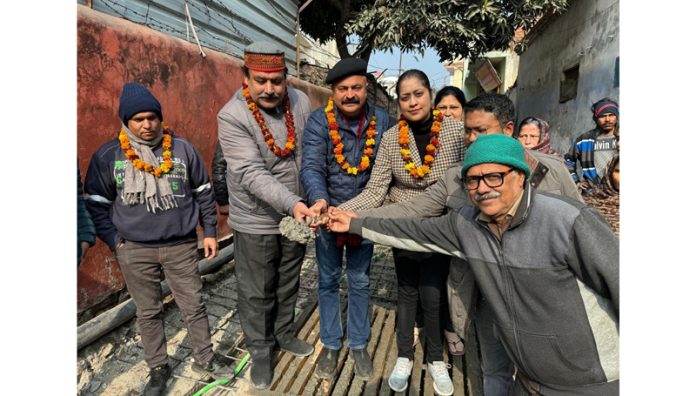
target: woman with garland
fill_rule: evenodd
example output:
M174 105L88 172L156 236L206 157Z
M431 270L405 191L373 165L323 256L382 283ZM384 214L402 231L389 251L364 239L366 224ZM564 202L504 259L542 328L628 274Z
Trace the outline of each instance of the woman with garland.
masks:
M339 210L356 211L379 207L387 198L394 203L406 201L417 196L441 177L449 167L461 162L463 154L463 124L447 117L432 107L431 89L427 76L420 70L412 69L405 72L399 77L396 87L401 114L398 124L384 132L370 180L361 194L339 206ZM397 336L398 358L389 380L390 387L396 392L404 391L408 385L414 359L413 340L413 331L419 297L423 308L427 349L428 370L433 379L435 391L441 395L450 395L453 391L453 386L443 359L442 336L442 316L446 314L446 282L449 266L449 257L437 254L413 252L393 248L398 285L397 322Z

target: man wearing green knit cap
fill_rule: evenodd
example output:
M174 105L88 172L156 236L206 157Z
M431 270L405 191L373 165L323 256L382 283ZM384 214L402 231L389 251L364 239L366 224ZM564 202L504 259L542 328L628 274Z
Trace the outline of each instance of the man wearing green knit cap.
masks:
M467 151L462 168L462 183L474 206L461 208L441 217L381 219L366 217L352 217L342 211L330 215L331 231L355 233L380 244L416 251L445 253L465 260L474 274L478 288L487 300L492 312L493 330L499 337L516 368L513 395L619 395L619 243L605 219L594 209L574 200L536 191L528 182L530 171L524 160L524 149L516 139L498 134L479 136Z

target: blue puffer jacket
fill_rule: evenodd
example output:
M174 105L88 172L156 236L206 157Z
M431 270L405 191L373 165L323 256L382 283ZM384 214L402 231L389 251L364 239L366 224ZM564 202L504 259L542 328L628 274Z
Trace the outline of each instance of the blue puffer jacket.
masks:
M351 131L344 118L338 113L338 108L334 109L339 128L339 134L344 145L344 155L347 162L354 166L359 165L366 138L366 133L371 116L375 114L376 122L376 141L370 167L365 172L358 172L357 176L349 174L338 165L333 153L334 147L330 139L328 121L323 106L313 111L308 120L303 133L302 148L302 159L300 176L303 187L310 205L319 199L324 198L331 206L337 206L359 194L368 182L383 132L389 128L389 117L385 110L367 103L367 114L358 138L356 134Z

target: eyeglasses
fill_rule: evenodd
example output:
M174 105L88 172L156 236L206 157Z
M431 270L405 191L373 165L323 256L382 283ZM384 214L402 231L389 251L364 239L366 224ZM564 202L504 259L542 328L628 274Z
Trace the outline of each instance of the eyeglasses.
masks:
M493 188L501 186L504 182L504 178L511 172L516 169L511 167L508 171L504 172L500 172L490 173L479 176L465 176L464 182L468 190L474 190L478 188L481 180L483 180L488 187Z
M518 138L519 139L521 140L534 139L534 140L539 139L540 135L530 135L524 134L526 135L519 135Z

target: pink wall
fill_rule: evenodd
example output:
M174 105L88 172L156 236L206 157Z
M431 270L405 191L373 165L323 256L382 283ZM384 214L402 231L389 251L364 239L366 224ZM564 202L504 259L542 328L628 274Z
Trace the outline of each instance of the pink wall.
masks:
M134 80L148 87L162 104L164 121L178 134L188 139L198 150L209 170L217 139L216 114L243 82L242 61L225 54L205 49L206 58L202 57L196 45L163 34L149 28L78 5L78 62L77 79L78 99L77 140L80 171L84 179L91 156L102 144L116 137L121 125L117 115L119 95L123 84ZM88 308L125 287L116 259L105 244L100 241L88 251L85 261L78 270L78 312ZM313 107L319 107L328 97L331 91L291 78L290 85L305 91L311 99ZM218 216L218 236L222 237L230 234L225 217Z

